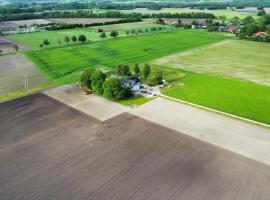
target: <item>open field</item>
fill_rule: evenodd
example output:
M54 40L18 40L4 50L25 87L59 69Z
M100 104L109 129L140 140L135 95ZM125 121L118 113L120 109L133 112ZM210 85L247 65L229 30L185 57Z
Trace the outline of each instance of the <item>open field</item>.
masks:
M227 37L221 34L211 33L194 30L180 30L176 31L163 33L158 33L134 37L128 37L108 40L101 42L97 42L85 45L73 46L63 48L47 49L36 51L27 52L27 54L50 78L52 80L58 83L65 83L75 81L77 81L79 73L83 68L89 67L100 66L115 67L120 64L131 64L145 62L178 52L220 41L226 39Z
M228 18L232 18L236 16L240 18L244 18L248 16L252 16L256 18L257 18L256 11L257 13L257 11L253 9L244 10L231 10L227 9L217 10L202 10L186 8L164 8L160 10L149 10L146 8L137 8L133 10L116 10L118 11L126 13L134 12L139 13L145 14L154 13L156 14L161 13L178 13L197 12L201 12L212 13L218 17L221 16L225 16ZM97 12L105 12L105 10L97 10ZM269 10L266 11L269 12Z
M81 113L61 103L41 94L36 94L0 105L0 183L1 187L0 194L0 199L66 199L117 200L121 199L138 200L152 199L159 200L177 200L181 199L198 200L234 199L243 200L249 200L253 199L268 200L270 191L269 185L270 168L267 166L204 142L195 139L178 132L129 114L123 114L106 121L102 122Z
M107 35L107 39L111 38L108 33L113 30L117 30L119 33L119 37L123 37L127 36L125 32L127 30L135 29L137 31L140 29L144 30L146 28L150 30L151 27L158 27L162 25L153 24L153 21L147 20L148 21L140 22L128 23L108 25L91 27L92 28L82 28L70 29L51 31L46 31L30 33L9 35L5 37L34 47L36 49L41 49L39 44L42 44L44 39L48 39L50 43L49 47L55 47L64 46L68 45L64 42L64 38L66 35L70 37L74 35L78 37L80 34L84 34L88 41L93 41L106 40L99 37L100 33L97 32L97 29L103 29ZM173 28L166 26L161 26L165 28L163 31L167 31ZM59 46L57 40L61 40L62 43ZM75 18L65 19L71 21ZM69 42L70 46L74 42ZM86 20L88 19L83 19Z
M12 54L10 55L0 56L0 102L6 99L9 95L13 95L14 92L27 92L28 90L32 91L41 89L43 87L47 86L51 83L43 73L39 69L35 67L33 63L26 58L24 54Z
M10 53L14 53L15 51L15 49L11 46L15 44L18 45L20 51L21 50L30 50L31 48L30 46L23 44L17 41L9 40L11 39L5 38L0 36L0 49L2 52L2 54Z
M67 24L89 24L98 23L111 22L118 21L121 19L119 18L49 18L51 19L47 19L53 22L61 22Z
M187 74L183 79L179 80L178 84L174 84L174 86L163 89L162 93L168 96L183 100L204 106L253 120L265 123L270 125L270 87L265 86L256 84L251 82L242 81L234 79L227 78L223 78L218 76L214 76L206 74L200 74L188 72L184 72Z
M78 37L79 35L84 34L89 41L94 41L99 40L99 34L95 31L92 30L88 28L78 28L76 29L57 30L55 31L47 31L28 33L20 34L16 34L5 36L8 38L31 46L35 48L36 49L41 49L39 44L43 44L44 39L48 39L50 43L49 47L55 47L64 46L67 44L64 42L64 38L66 35L70 37L74 35ZM57 41L61 39L61 44L59 45ZM68 43L73 44L71 40L70 42Z
M270 86L270 44L266 43L251 42L247 41L239 40L228 40L203 48L193 49L189 51L181 52L180 53L157 59L153 63L186 70L195 72L219 75L219 76L228 77L250 81L260 84Z

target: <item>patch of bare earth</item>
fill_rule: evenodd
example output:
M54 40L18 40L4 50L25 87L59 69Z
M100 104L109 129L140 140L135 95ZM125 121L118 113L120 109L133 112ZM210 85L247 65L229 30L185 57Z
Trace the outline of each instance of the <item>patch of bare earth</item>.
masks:
M0 96L9 94L9 93L22 91L26 90L33 89L42 85L42 84L46 84L50 82L44 74L30 61L22 54L12 54L8 55L0 56Z

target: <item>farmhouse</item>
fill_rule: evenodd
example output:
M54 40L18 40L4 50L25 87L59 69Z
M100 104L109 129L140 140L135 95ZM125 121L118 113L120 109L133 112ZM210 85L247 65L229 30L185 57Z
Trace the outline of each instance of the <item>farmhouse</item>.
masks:
M141 85L140 83L140 79L136 76L132 76L127 78L122 78L121 81L122 82L124 86L129 87L130 87L133 92L135 92L139 90Z
M266 36L268 34L266 32L258 31L260 32L256 32L255 35L256 36Z

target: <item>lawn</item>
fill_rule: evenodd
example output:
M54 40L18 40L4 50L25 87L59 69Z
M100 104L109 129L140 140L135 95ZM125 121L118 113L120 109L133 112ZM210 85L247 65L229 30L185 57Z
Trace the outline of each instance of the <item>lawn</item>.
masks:
M169 31L174 28L168 26L164 26L153 24L153 20L145 20L147 21L140 22L128 23L108 25L91 27L92 28L82 28L70 29L51 31L46 31L30 33L8 35L7 38L18 41L24 44L30 45L35 49L41 49L39 45L43 43L44 39L48 39L50 43L49 47L57 47L70 45L75 44L71 41L68 43L64 42L64 38L66 35L70 37L74 35L78 37L79 35L84 34L89 42L104 40L99 37L100 33L97 32L98 29L103 29L107 35L106 39L110 39L109 33L113 30L118 30L119 37L123 37L127 36L125 31L128 30L135 29L138 33L138 30L142 30L144 32L148 28L150 34L150 27L157 27L161 26L165 29L161 31ZM61 40L61 45L58 44L58 40Z
M52 80L57 84L61 84L76 81L82 69L88 67L105 66L113 68L120 64L130 64L146 62L178 52L187 50L223 40L227 38L227 37L221 34L204 32L205 31L193 30L178 30L171 32L150 34L134 37L127 37L108 40L100 42L95 42L90 44L73 46L58 48L43 49L43 50L27 52L27 54L48 76Z
M186 76L181 80L179 84L173 87L169 87L162 90L162 93L169 96L197 104L229 113L239 116L254 120L268 124L270 124L270 87L265 86L256 84L251 82L243 81L215 76L206 74L201 74L186 72Z
M227 40L207 47L199 48L190 50L185 52L167 56L153 61L153 63L163 65L169 66L175 68L183 69L189 71L212 74L239 79L251 81L256 83L265 85L270 86L270 43L262 43L249 41L237 40Z

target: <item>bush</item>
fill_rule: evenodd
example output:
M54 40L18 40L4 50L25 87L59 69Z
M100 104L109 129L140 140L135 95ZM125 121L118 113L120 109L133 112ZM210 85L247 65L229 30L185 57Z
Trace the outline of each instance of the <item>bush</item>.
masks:
M98 33L104 32L103 31L103 29L99 28L98 29Z
M99 95L102 95L103 93L103 84L106 78L106 74L105 74L101 71L97 70L99 71L94 71L91 75L91 82L92 80L91 86L92 90Z
M124 98L127 97L128 94L132 94L130 88L125 88L120 80L116 78L108 78L110 79L106 80L103 86L104 91L103 94L104 97L113 100L119 100Z

